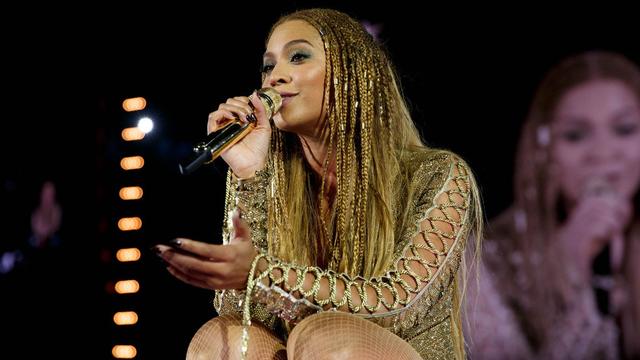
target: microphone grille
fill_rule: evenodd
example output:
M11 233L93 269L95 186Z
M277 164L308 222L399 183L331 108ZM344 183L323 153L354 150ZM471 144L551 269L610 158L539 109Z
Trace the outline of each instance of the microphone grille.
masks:
M276 113L278 112L282 104L282 98L280 94L276 90L272 88L262 88L257 90L257 94L265 107L267 114L266 114L269 119Z

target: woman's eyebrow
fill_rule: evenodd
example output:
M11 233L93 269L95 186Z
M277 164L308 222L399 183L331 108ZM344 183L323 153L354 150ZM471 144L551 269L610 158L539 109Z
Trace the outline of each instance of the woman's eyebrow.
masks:
M313 45L308 41L304 39L297 39L287 42L283 47L283 49L286 49L297 44L302 43L308 44L309 46L313 47ZM264 52L266 53L262 56L265 58L269 57L270 58L274 57L274 54L271 52Z

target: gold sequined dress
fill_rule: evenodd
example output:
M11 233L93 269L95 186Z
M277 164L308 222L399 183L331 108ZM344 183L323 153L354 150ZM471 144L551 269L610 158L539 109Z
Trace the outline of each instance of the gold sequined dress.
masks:
M455 281L470 227L470 211L473 207L472 186L473 179L466 164L455 154L442 150L424 149L407 154L401 163L411 180L398 204L403 204L398 212L398 239L395 244L394 261L384 275L370 278L351 278L346 274L311 266L296 266L272 256L265 256L269 263L268 269L255 274L258 279L269 279L270 286L257 286L251 307L252 321L258 320L285 338L296 323L306 316L321 311L345 310L372 321L407 341L424 359L455 359L455 350L459 345L452 334ZM243 207L243 216L251 228L253 244L261 251L268 254L266 234L267 213L266 202L271 179L267 171L262 171L238 188L238 182L230 173L227 180L227 210L232 209L238 203ZM241 313L245 292L236 290L217 290L214 305L219 314ZM332 296L325 298L319 296L319 282L322 277L328 280ZM280 274L296 271L298 282L286 285ZM318 283L306 288L302 285L304 276L309 272L313 274ZM359 289L363 291L346 290L344 296L337 298L335 288L340 281L346 289ZM376 299L367 298L367 288L376 294ZM306 298L298 299L294 294L303 293ZM224 242L228 241L229 235L225 227ZM353 297L359 297L359 301L353 301Z

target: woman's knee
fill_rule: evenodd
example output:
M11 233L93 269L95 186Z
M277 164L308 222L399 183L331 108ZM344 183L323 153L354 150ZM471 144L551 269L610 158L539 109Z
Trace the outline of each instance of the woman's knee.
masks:
M188 348L187 355L187 360L216 359L235 359L240 358L240 351L242 340L242 321L240 317L235 315L224 315L212 319L200 327L192 339ZM258 322L253 322L249 329L249 342L248 359L284 359L284 346L279 338L269 330Z
M290 359L342 359L363 358L361 353L359 354L353 345L359 341L353 337L357 336L356 329L353 325L357 325L361 321L368 323L366 320L359 319L352 315L346 313L332 312L327 312L312 315L302 321L294 328L289 337L287 344L287 352Z
M241 343L235 344L238 330L242 325L241 319L237 316L226 315L216 317L208 321L200 327L192 338L189 345L187 353L187 360L193 360L222 358L222 354L227 354L235 347Z
M300 322L293 330L287 343L287 352L290 359L351 359L355 358L362 359L420 359L416 351L405 341L389 331L369 321L351 314L338 312L329 312L312 315Z

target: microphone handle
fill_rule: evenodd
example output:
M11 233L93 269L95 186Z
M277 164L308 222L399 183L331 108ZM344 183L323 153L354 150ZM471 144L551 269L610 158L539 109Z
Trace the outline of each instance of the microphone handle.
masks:
M209 134L206 140L196 145L193 150L197 155L185 166L179 164L180 173L184 175L192 173L204 164L212 162L226 149L232 146L239 141L255 128L257 123L257 119L254 112L246 116L247 122L242 122L238 119L233 120L222 128ZM261 88L255 92L264 106L265 114L269 120L279 110L282 104L282 97L274 88ZM249 106L253 109L253 105L249 102Z
M179 164L179 170L182 175L187 175L192 173L204 164L211 162L217 158L223 151L232 146L246 136L255 126L255 122L242 123L234 121L223 128L209 134L207 140L195 146L194 151L197 155L186 165Z
M611 253L611 247L609 243L597 254L592 263L593 289L597 307L599 311L602 315L607 315L610 311L610 283L612 275L611 258L610 251Z

